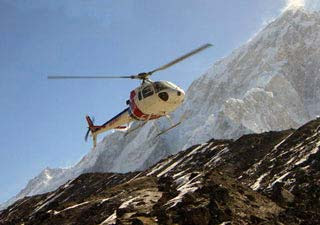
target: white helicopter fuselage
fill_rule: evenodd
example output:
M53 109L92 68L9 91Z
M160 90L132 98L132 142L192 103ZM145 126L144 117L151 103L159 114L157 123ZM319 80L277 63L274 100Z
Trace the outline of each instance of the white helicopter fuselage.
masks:
M130 114L134 119L139 120L149 120L156 119L160 117L165 116L176 110L180 106L184 100L185 94L183 90L179 87L171 82L165 81L158 81L154 82L146 82L131 92L129 104L130 108Z
M98 126L94 126L89 116L87 119L93 137L99 134L111 129L122 129L126 127L124 125L136 120L139 121L147 121L157 119L161 117L166 116L177 109L184 101L185 93L181 88L174 84L170 82L166 81L155 81L157 82L146 81L139 86L130 93L130 100L126 101L129 107L124 110L114 117L102 125Z

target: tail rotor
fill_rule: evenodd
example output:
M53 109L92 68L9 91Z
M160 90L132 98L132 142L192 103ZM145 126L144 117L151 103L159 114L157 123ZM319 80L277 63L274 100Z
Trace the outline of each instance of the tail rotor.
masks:
M91 129L91 127L95 126L94 125L95 119L93 116L92 119L88 116L86 116L86 120L87 120L89 127L88 125L88 129L85 136L85 141L87 142Z

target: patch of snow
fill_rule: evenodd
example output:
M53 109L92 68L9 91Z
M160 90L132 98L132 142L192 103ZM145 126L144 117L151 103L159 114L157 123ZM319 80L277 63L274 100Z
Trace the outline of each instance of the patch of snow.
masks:
M85 205L89 203L90 203L90 201L87 201L74 205L62 210L62 211L66 211L77 207Z
M205 164L205 166L206 166L217 163L217 162L221 160L222 155L228 152L230 150L226 147L223 149L214 156L210 161Z
M117 215L116 214L116 209L113 214L109 216L106 220L105 220L99 225L107 225L116 224Z
M202 183L200 181L192 182L201 176L201 174L198 174L198 175L190 180L186 183L181 186L177 189L179 192L178 196L168 201L166 204L167 205L171 204L170 207L170 208L174 207L177 203L181 202L184 195L187 193L196 191L198 189L197 185Z
M175 182L177 185L179 187L184 184L188 182L189 180L190 175L191 177L191 173L189 173L185 175L180 177L179 178L175 180Z
M54 211L54 215L56 215L62 212L75 208L80 206L85 205L91 202L87 201L85 202L71 206L64 209L60 211Z
M135 197L133 198L132 198L122 203L119 208L120 209L128 207L130 204L131 203L139 197Z
M35 209L32 214L37 212L43 208L56 199L61 196L64 192L63 190L62 192L61 192L58 194L52 195L55 197L53 197L47 201L46 201L40 206Z
M226 221L219 224L220 225L228 225L232 224L231 221Z
M182 162L185 158L183 157L177 161L173 163L167 168L163 171L156 176L159 177L160 177L166 174Z
M50 199L55 195L57 194L54 192L51 194L45 199L43 201L39 201L36 205L37 206L43 205L42 204Z
M253 185L251 185L251 188L256 191L257 190L260 188L260 184L264 177L268 175L270 172L266 172L268 173L265 173L259 177Z
M281 141L276 145L275 146L272 151L273 152L279 148L277 147L279 147L292 136L293 133L290 134Z
M151 170L152 171L148 173L147 176L150 176L156 173L160 170L162 169L167 165L173 160L177 157L179 156L177 155L172 158L170 158L161 163L159 163L156 167Z
M75 179L72 179L66 183L63 187L64 188L68 188L73 181Z
M311 167L309 166L311 165L307 165L307 166L301 168L301 169L306 170Z
M289 172L287 172L281 176L275 180L275 181L271 183L272 184L267 187L269 188L273 187L275 183L279 182L283 182L281 181L291 173Z
M296 161L295 165L299 165L308 160L309 156L318 152L319 150L320 144L320 140L316 145L316 147L314 148L307 154L303 157L297 162Z
M104 198L106 199L101 199L100 202L101 204L104 203L104 202L109 200L111 198Z
M173 175L174 180L175 178L180 176L181 175L185 173L185 171L181 171Z
M139 177L142 173L141 171L140 173L139 173L127 182L128 183L129 183ZM148 176L148 175L147 174L147 176Z
M213 150L217 147L219 146L216 146L213 148L210 147L214 144L213 142L211 143L201 150L201 153L205 153L209 148L211 152Z
M194 149L188 154L187 155L186 157L188 157L194 154L200 149L209 144L207 143L203 143L205 144L202 144Z
M293 157L285 163L287 164L285 165L288 165L292 163L295 159L295 157Z

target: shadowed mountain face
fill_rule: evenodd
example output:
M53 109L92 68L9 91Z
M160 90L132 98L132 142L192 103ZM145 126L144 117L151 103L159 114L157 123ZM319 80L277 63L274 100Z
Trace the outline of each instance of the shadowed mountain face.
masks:
M235 141L231 140L211 140L200 145L195 145L184 151L166 158L147 170L139 172L121 174L113 173L90 173L84 174L49 193L21 199L0 214L0 224L126 224L184 224L188 225L225 224L320 224L320 118L308 123L296 130L289 130L246 135Z
M158 133L152 122L126 136L120 131L107 136L78 163L67 169L46 169L38 176L30 181L26 187L16 196L2 206L7 206L26 196L45 193L54 190L69 180L88 172L124 172L143 170L150 167L160 160L198 143L201 143L213 138L220 139L238 138L244 134L296 128L320 114L320 13L312 13L301 10L288 10L267 26L251 40L229 56L217 62L202 76L193 82L187 92L185 103L172 116L175 121L184 115L187 119L181 125L158 138L154 138ZM163 127L168 125L167 121L160 120L158 126ZM264 176L272 176L272 173Z

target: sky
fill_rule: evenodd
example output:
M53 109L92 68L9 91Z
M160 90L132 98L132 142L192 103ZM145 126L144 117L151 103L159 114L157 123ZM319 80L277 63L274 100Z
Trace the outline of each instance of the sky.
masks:
M319 4L315 1L289 0L245 0L241 1L223 0L108 0L0 0L0 177L0 203L18 193L27 183L32 178L39 174L44 168L69 167L75 164L91 149L92 142L84 143L86 128L85 115L94 115L98 123L103 123L126 107L125 103L130 91L140 84L136 80L48 80L47 75L129 75L151 70L205 43L213 43L213 47L167 70L154 75L153 80L169 80L186 90L191 83L202 74L217 60L228 55L236 48L246 42L268 22L275 18L289 5L294 6L304 4Z

